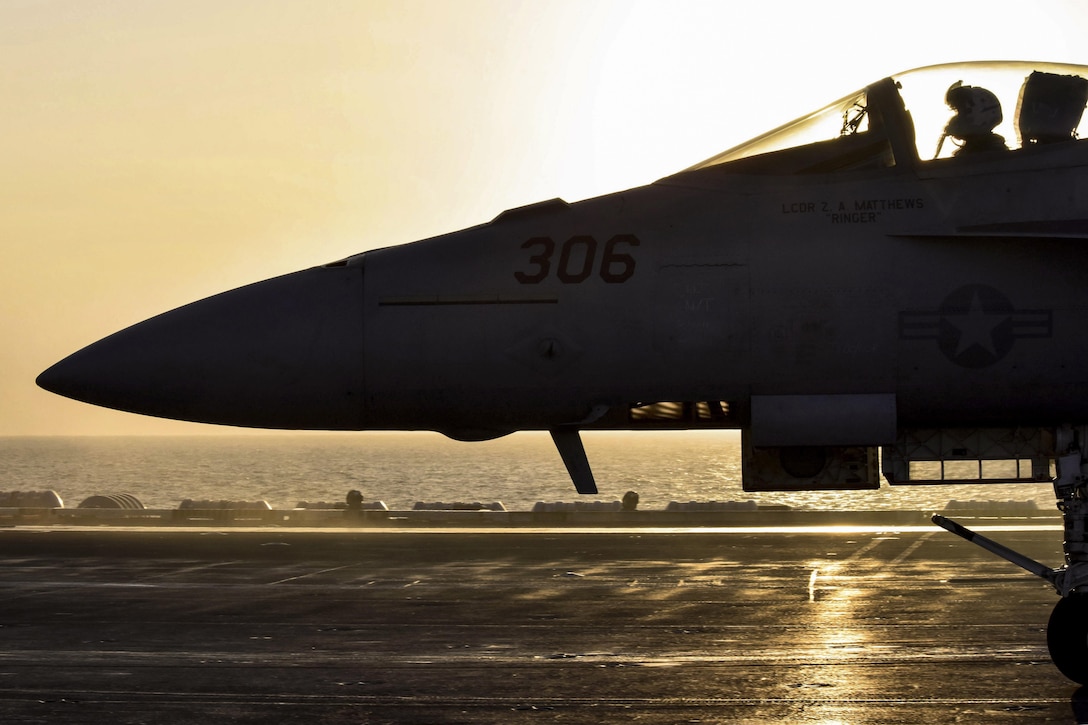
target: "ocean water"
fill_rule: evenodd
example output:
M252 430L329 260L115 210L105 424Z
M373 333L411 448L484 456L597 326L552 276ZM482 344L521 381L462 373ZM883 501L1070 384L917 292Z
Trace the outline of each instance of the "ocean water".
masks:
M289 434L237 434L178 437L0 437L0 491L54 489L70 508L92 495L127 493L137 496L148 508L174 508L184 499L266 500L275 508L292 508L300 501L343 501L348 490L361 489L366 500L383 500L392 509L410 508L416 501L502 501L509 510L528 510L538 501L619 500L628 489L639 493L641 509L662 509L671 501L746 501L822 510L938 510L950 500L1034 500L1044 510L1055 505L1050 484L882 487L876 491L853 492L745 493L741 488L740 437L735 431L701 432L587 432L582 437L601 492L597 497L577 496L547 433L518 433L498 440L478 443L455 442L431 433Z

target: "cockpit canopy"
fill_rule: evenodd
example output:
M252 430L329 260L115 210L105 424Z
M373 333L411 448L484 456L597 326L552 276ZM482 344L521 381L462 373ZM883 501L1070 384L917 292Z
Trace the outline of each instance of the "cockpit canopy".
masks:
M1075 139L1088 96L1088 66L1007 61L962 63L932 66L897 74L691 167L688 171L724 166L737 173L762 174L814 173L894 166L905 159L923 161L956 157L976 151L1006 151Z

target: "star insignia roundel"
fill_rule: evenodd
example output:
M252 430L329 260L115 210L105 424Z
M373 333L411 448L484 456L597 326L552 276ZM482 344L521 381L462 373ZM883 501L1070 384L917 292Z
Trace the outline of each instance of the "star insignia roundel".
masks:
M1003 359L1012 349L1017 339L1028 338L1050 338L1052 330L1052 310L1016 309L1008 298L997 289L983 284L971 284L960 287L949 294L935 311L900 312L899 337L903 340L935 340L940 351L948 360L959 366L972 369L985 368Z

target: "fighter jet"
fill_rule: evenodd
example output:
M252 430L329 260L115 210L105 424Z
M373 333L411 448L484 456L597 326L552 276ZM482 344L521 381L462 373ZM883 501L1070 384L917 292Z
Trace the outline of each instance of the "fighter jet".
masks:
M939 516L934 521L1048 580L1060 596L1048 628L1048 647L1061 672L1088 684L1088 145L1076 136L1088 95L1088 66L1003 62L935 66L886 77L823 108L653 184L575 203L555 199L503 212L486 224L430 239L364 253L217 295L147 320L78 351L40 374L40 387L78 400L140 414L264 429L433 430L459 440L485 440L521 430L548 430L579 493L597 491L579 431L740 428L745 489L753 491L870 489L889 484L1051 482L1065 521L1065 563L1050 569Z

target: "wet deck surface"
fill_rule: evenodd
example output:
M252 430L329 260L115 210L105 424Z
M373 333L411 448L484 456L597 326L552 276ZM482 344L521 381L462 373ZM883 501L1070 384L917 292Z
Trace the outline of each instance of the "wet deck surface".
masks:
M0 530L0 722L140 723L144 722L421 723L602 722L750 722L831 723L1074 722L1074 687L1049 663L1044 627L1056 597L1043 582L935 528L931 531L841 532L423 532L417 531L279 532ZM1051 565L1060 562L1060 531L988 534Z

